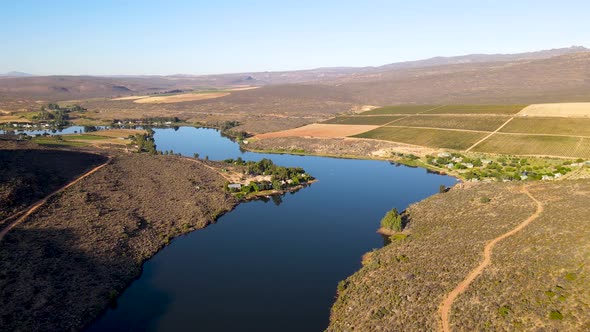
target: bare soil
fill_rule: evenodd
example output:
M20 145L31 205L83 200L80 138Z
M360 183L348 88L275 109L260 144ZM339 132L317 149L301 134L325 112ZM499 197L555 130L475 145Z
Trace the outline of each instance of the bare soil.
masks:
M521 111L516 115L525 116L553 117L583 117L585 118L590 117L590 103L551 103L549 104L537 104L529 105Z
M159 104L176 103L192 101L199 101L203 100L219 98L224 97L229 95L229 93L188 93L186 94L181 94L166 96L157 96L144 98L134 99L134 103L145 104Z
M341 138L359 134L378 128L378 126L370 125L349 125L327 124L310 124L310 125L288 130L257 135L255 138L260 139L282 137L318 137Z

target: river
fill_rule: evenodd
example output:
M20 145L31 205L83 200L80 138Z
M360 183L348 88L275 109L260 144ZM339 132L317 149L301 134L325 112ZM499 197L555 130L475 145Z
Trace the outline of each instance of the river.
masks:
M384 213L394 207L400 210L437 192L441 184L452 187L456 182L455 178L429 173L424 169L393 165L384 161L342 159L308 156L265 154L241 151L238 145L211 129L182 127L175 129L155 129L154 137L159 150L170 150L191 157L196 153L213 160L241 157L246 160L271 159L281 166L299 166L318 179L316 183L295 193L241 204L210 226L175 239L166 247L145 263L142 275L119 296L116 307L108 309L87 331L323 331L328 325L330 308L334 301L338 282L349 276L361 267L361 258L364 253L383 246L384 238L375 232Z

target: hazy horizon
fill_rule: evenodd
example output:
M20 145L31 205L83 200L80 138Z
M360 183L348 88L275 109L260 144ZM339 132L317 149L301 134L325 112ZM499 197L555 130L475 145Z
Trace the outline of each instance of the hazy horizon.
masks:
M0 52L0 73L16 71L39 75L82 75L105 76L169 75L180 74L196 75L251 72L302 70L326 67L361 67L447 56L474 54L520 53L580 45L590 46L590 25L585 17L590 5L582 1L564 1L557 4L550 1L536 1L477 3L463 0L440 3L429 1L395 3L390 1L367 1L360 5L330 1L320 3L305 1L289 4L261 1L238 2L225 0L213 3L181 1L165 4L154 1L106 1L96 4L61 1L48 3L40 1L23 1L6 7L2 15L0 34L6 52Z

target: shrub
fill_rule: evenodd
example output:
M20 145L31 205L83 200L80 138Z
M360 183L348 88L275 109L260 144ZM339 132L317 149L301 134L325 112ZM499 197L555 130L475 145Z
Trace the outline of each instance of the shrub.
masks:
M488 203L492 200L488 197L481 197L480 200L480 202L486 204L484 203Z
M393 242L397 241L401 241L405 240L408 236L407 234L401 233L397 233L399 234L395 234L389 237L390 241Z
M499 316L504 318L508 316L511 312L511 308L508 306L504 305L499 308L498 309L498 314Z
M562 320L563 318L563 314L561 314L558 310L554 310L550 312L549 317L552 320Z
M346 290L349 284L349 281L345 280L343 280L338 283L337 290L338 294L340 294Z
M393 209L386 213L384 217L382 218L381 223L381 227L398 232L402 230L402 219L396 208L393 208Z

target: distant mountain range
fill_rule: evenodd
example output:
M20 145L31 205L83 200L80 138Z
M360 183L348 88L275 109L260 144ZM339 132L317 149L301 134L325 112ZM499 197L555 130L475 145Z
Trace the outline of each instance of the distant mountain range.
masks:
M335 100L336 96L346 96L347 100L365 104L381 105L403 103L458 103L465 102L490 103L557 101L590 101L590 49L580 46L515 54L476 54L452 57L438 57L422 60L394 63L376 67L339 67L277 72L254 72L216 75L124 76L97 77L91 76L32 76L26 73L12 72L0 76L0 93L6 97L49 100L65 100L100 97L109 97L158 92L176 89L183 90L240 86L258 86L263 88L235 93L243 97L268 94L275 90L285 95L313 94L315 99ZM309 86L315 86L318 92L328 89L334 93L326 95L312 93ZM285 85L279 91L269 86Z
M27 73L15 71L11 71L11 72L4 73L0 73L0 77L27 77L34 76L34 75Z

